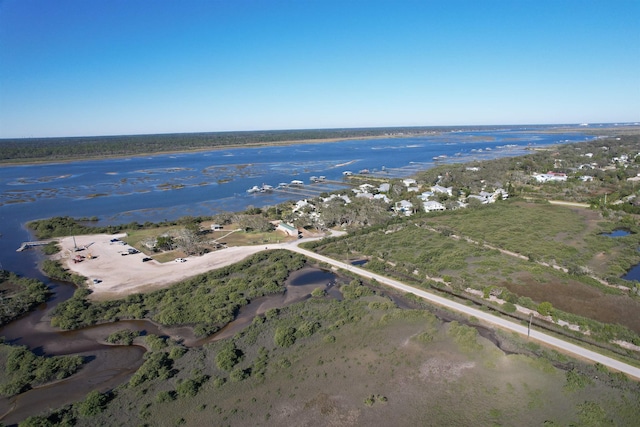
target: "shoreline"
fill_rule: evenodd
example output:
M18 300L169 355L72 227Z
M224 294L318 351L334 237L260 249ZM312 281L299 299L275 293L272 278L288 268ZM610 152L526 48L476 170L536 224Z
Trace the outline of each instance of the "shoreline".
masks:
M180 154L185 154L233 149L285 146L301 144L326 143L332 143L344 141L350 141L391 138L396 139L415 137L421 135L443 133L440 131L433 131L435 132L412 134L414 135L387 135L365 136L334 138L305 139L301 140L293 140L274 142L264 142L240 144L236 143L216 146L177 150L155 151L151 152L115 155L100 155L81 157L58 159L60 160L40 159L32 159L23 161L17 160L0 161L0 167L23 166L27 166L47 164L63 164L95 160L137 158L159 155Z
M0 160L0 167L41 165L46 164L62 164L85 161L109 159L137 158L158 155L163 155L193 153L215 151L230 149L253 148L277 146L287 146L299 144L330 143L345 141L371 140L378 139L400 139L428 135L436 135L453 131L458 128L452 127L450 131L442 130L437 130L435 126L433 131L426 129L419 132L396 134L392 133L379 135L308 139L289 140L273 142L261 142L233 143L208 147L189 148L174 150L164 150L127 154L86 156L55 159L43 158L22 160L18 159ZM558 133L583 133L594 136L602 136L613 131L625 134L629 133L636 134L640 133L640 127L632 125L597 127L599 128L588 127L586 128L558 125L558 127L546 129L538 129L537 132L553 134ZM468 131L475 131L473 126L463 126ZM477 126L476 132L481 130L486 126ZM515 132L529 132L525 130L515 130ZM133 138L141 135L132 135Z

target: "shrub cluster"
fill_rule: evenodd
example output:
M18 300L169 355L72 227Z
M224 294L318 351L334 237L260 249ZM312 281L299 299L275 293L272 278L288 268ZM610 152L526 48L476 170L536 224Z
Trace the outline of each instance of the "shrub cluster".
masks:
M34 279L19 277L13 273L4 270L0 270L0 295L2 295L2 304L0 304L0 326L8 323L12 320L29 311L41 303L45 302L50 293L46 285Z
M53 380L66 378L77 371L83 362L83 358L77 355L73 356L57 356L51 357L37 356L30 351L24 346L10 346L6 344L0 344L0 361L4 366L6 382L0 384L0 394L6 396L12 396L23 392L33 387Z

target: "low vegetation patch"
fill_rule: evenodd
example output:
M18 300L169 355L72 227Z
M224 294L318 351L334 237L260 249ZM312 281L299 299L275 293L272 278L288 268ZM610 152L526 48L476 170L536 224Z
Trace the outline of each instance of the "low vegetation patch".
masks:
M76 372L83 363L83 358L79 356L60 356L50 357L36 356L24 346L12 346L5 344L0 344L0 367L2 371L0 375L0 394L4 396L12 396L48 382L65 378Z
M576 361L570 361L574 368L569 374L559 370L547 359L540 363L526 355L506 355L478 334L475 329L461 322L444 323L424 309L379 308L371 305L371 294L340 301L324 298L314 298L274 311L230 338L187 350L178 360L168 357L174 347L148 353L142 366L125 387L118 388L105 404L94 397L90 416L80 415L76 408L74 423L79 426L137 422L160 426L170 420L187 425L281 425L290 423L293 416L298 424L329 424L342 414L348 414L353 425L397 425L397 413L403 413L402 425L459 425L505 423L512 419L526 419L533 425L541 425L546 421L561 425L572 425L582 421L609 419L620 426L634 423L637 415L636 404L640 391L636 383L623 382L603 369L596 372L601 381L593 379L593 373ZM283 347L273 338L282 333L293 340ZM510 347L526 349L525 341L517 341ZM577 384L575 391L568 391L568 384ZM460 395L464 396L464 405L460 406ZM613 399L618 403L613 407L608 403Z
M198 335L205 336L215 332L233 319L238 309L256 297L284 292L284 283L290 272L299 269L305 262L302 256L286 251L269 251L257 254L242 262L188 279L169 288L144 294L134 294L120 300L97 302L88 300L89 291L77 290L73 297L57 306L53 314L52 324L63 329L73 329L101 322L123 319L134 319L149 318L164 325L195 325L195 330Z
M0 309L0 326L6 324L39 305L45 302L51 293L45 285L37 280L18 276L13 273L4 270L0 270L0 296L1 300Z

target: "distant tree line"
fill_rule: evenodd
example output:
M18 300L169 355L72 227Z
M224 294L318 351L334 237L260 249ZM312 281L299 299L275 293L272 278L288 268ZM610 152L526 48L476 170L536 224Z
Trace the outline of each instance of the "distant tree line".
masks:
M212 149L231 146L249 146L263 144L273 144L297 141L384 136L401 134L406 135L450 130L450 128L405 127L407 128L375 128L296 130L225 132L136 135L76 137L37 138L15 139L0 139L0 162L54 161L80 159L91 157L114 157L153 153Z

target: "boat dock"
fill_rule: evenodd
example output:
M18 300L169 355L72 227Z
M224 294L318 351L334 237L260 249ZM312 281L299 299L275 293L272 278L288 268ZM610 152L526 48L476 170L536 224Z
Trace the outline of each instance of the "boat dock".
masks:
M43 246L49 244L50 242L57 241L56 239L51 239L47 240L39 241L23 242L21 245L16 251L17 252L21 252L32 247L39 246Z

